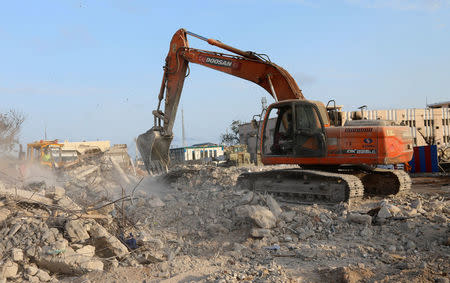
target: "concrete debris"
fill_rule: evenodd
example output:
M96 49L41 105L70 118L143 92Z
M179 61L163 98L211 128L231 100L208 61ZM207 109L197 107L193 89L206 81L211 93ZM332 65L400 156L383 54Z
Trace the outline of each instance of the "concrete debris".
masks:
M46 188L45 195L46 197L51 198L57 201L63 198L65 194L65 189L59 186L50 186L47 190Z
M2 263L1 267L0 278L7 278L5 279L13 278L17 276L18 266L18 264L9 260L5 261L7 262Z
M266 208L261 206L251 206L251 210L250 211L249 216L259 227L268 229L276 227L276 218L272 212Z
M161 207L165 206L165 204L159 197L155 196L152 196L147 199L148 205L148 206L152 208Z
M83 274L89 266L96 267L91 270L103 270L103 263L99 260L83 254L79 254L74 251L70 246L63 249L57 249L53 246L44 246L36 257L35 260L37 264L40 268L44 268L54 273L67 274ZM101 265L98 264L100 261Z
M76 253L82 255L89 257L93 257L95 254L95 247L90 245L86 245L81 248L76 250Z
M0 223L1 223L7 219L11 212L9 212L11 211L5 208L0 208Z
M69 237L72 242L82 242L90 238L90 236L87 232L87 231L83 225L83 222L80 220L71 220L66 223L65 228L66 231Z
M50 275L46 271L42 270L38 270L38 272L34 275L39 278L39 280L43 282L47 282L51 280L52 279Z
M259 228L252 228L251 233L250 233L252 237L257 238L262 238L271 236L271 230L267 229Z
M235 208L235 212L237 217L244 218L249 218L253 220L255 224L261 228L265 228L268 229L276 227L276 218L272 212L267 208L257 205L244 205Z
M254 198L255 194L251 191L246 192L243 196L242 194L242 197L240 201L241 204L248 204L252 202Z
M33 276L36 275L39 270L39 269L36 265L32 264L30 265L25 265L24 268L26 272L26 274Z
M416 209L418 210L422 209L422 201L420 199L416 199L418 200L414 200L411 204L411 207Z
M75 170L71 173L77 177L75 178L82 180L90 175L94 173L98 173L100 170L100 166L96 165L89 165L81 167L80 167L76 170Z
M350 205L302 205L285 202L279 198L237 188L236 179L242 172L268 170L274 167L254 167L224 168L206 165L177 166L164 176L139 178L130 170L120 167L129 184L108 156L98 155L87 159L66 172L61 183L45 185L8 187L0 184L0 280L40 282L60 281L65 282L156 282L166 280L173 282L361 282L396 282L400 281L423 282L437 282L448 275L450 250L449 199L447 195L426 194L411 192L384 200L369 198L356 201ZM134 239L137 248L131 250L126 244Z
M23 261L24 257L24 255L22 249L14 248L13 248L11 252L12 253L12 257L13 261L18 262Z
M215 234L224 234L229 232L223 225L219 224L216 224L212 223L214 224L209 224L207 227L208 232L214 235Z
M347 215L347 219L351 222L362 224L370 225L372 221L372 217L370 215L364 214L354 213L350 213Z
M378 218L382 218L383 219L387 218L392 217L392 214L391 213L387 207L388 206L382 206L379 211L377 215Z
M320 271L322 277L325 281L332 282L354 283L361 282L366 279L370 278L374 276L374 272L364 267L336 267L334 268L326 269Z
M13 279L19 281L27 280L31 282L47 282L55 279L53 275L57 276L80 275L92 271L103 271L105 262L114 258L123 260L125 256L133 257L127 248L118 238L120 232L117 228L118 219L113 216L117 212L114 200L119 197L117 193L123 185L118 183L112 176L117 175L118 169L110 158L99 155L94 158L90 158L63 172L58 184L51 182L47 185L46 180L29 183L21 183L5 185L0 181L0 279ZM127 180L138 181L134 176L130 176ZM128 174L125 170L121 168L121 173Z
M281 214L281 218L287 223L291 223L294 219L295 215L296 217L296 212L294 211L285 211Z
M109 157L110 160L113 165L114 169L117 173L119 175L117 175L120 179L120 181L124 184L130 184L131 181L130 180L123 170L119 164L116 160L117 159Z
M22 200L30 202L39 203L41 203L47 205L51 205L53 204L53 200L49 198L48 198L41 194L34 191L29 191L21 189L14 188L0 187L0 195L13 197L17 200Z
M282 212L282 210L278 203L277 202L272 196L268 195L267 197L266 195L266 201L268 206L270 210L273 214L275 217L279 217L279 216Z
M96 222L90 222L91 226L89 232L90 236L94 243L94 245L98 251L103 257L107 257L116 256L121 257L128 253L127 247L116 237L112 235L102 226Z

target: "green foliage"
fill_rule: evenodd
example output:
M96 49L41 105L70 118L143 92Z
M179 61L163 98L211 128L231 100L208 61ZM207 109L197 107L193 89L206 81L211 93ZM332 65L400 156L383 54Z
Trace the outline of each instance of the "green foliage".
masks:
M231 124L229 129L232 131L230 133L228 129L227 129L225 134L221 134L220 138L221 140L221 144L230 145L235 145L240 143L239 132L239 125L241 125L243 123L239 120L233 120Z

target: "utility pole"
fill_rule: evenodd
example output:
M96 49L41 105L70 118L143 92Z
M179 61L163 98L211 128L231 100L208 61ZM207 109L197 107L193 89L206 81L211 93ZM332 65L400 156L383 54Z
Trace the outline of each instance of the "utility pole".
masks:
M135 148L135 161L137 165L138 158L137 154L138 155L137 140L137 138L134 138Z
M46 128L46 124L44 121L44 140L47 140L47 134L46 130L47 126Z

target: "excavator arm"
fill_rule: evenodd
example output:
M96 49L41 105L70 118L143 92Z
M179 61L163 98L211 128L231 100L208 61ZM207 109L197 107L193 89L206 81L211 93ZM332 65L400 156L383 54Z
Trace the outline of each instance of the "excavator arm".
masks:
M154 126L145 133L140 135L137 140L137 145L146 167L150 173L157 171L166 171L169 160L169 150L173 135L172 131L185 78L187 74L189 62L197 64L247 80L258 84L272 95L277 102L290 99L298 99L303 100L304 96L295 81L287 71L260 55L250 51L243 51L235 48L213 39L208 39L180 28L173 36L167 57L159 95L158 108L152 112L154 116ZM188 44L187 35L194 36L211 44L235 54L233 55L191 48ZM164 99L164 111L161 110L161 104Z

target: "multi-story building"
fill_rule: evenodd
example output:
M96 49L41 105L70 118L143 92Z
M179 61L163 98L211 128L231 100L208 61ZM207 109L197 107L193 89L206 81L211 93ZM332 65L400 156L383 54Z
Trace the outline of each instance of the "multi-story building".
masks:
M438 148L445 147L450 147L450 101L447 102L432 104L425 108L398 109L392 110L362 110L363 119L376 120L376 119L387 120L391 120L400 125L409 126L414 140L414 146L420 146L430 144L436 144ZM257 135L257 130L253 127L251 123L246 123L239 126L239 133L241 144L247 144L252 161L256 161ZM351 120L352 112L342 111L342 122L344 125L347 120ZM275 118L269 121L269 129L273 129L275 124Z
M434 144L440 147L450 146L450 108L448 108L449 102L443 102L445 103L433 104L426 108L421 108L386 110L363 110L363 117L366 119L373 119L392 120L397 124L411 127L411 134L414 139L414 146L421 146L429 144ZM344 122L350 119L351 112L345 112L344 117Z

